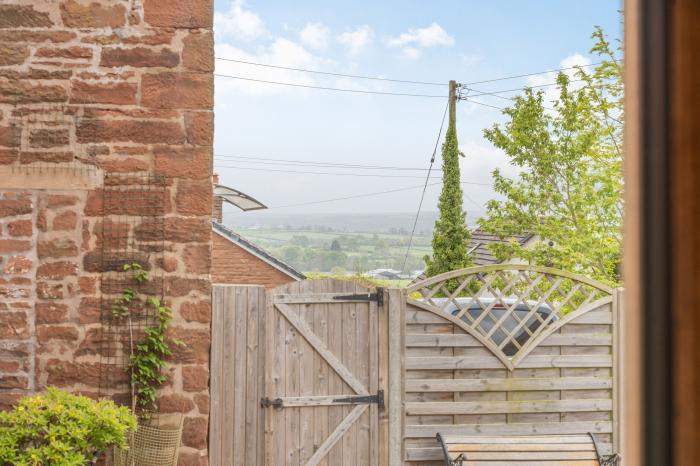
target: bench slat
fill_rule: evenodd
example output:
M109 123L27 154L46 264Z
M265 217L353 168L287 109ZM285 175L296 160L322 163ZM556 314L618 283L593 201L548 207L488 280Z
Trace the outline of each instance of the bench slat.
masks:
M462 466L599 466L598 461L596 460L562 460L564 461L556 460L551 461L543 460L527 461L519 462L514 465L513 461L478 461L466 461L462 463Z
M467 460L510 461L517 463L523 461L546 460L597 460L596 453L591 451L581 452L577 451L571 452L531 451L507 452L495 451L497 452L469 452L464 454ZM460 454L450 451L453 460Z
M550 435L494 436L452 435L446 436L438 435L446 451L439 450L446 459L454 460L464 456L462 466L497 466L501 465L518 466L540 465L549 466L598 466L598 454L592 439L589 435L574 434L570 435ZM428 456L431 452L427 451L407 452L409 457L415 454Z
M473 444L484 443L499 443L504 444L519 443L523 444L532 443L591 443L591 438L587 435L535 435L513 436L472 436L442 435L443 443L449 444L456 443L469 443Z
M475 452L479 451L504 452L510 452L517 451L521 452L528 451L556 451L560 452L567 451L595 451L595 446L589 442L587 443L519 443L515 444L491 443L455 443L447 445L450 452Z

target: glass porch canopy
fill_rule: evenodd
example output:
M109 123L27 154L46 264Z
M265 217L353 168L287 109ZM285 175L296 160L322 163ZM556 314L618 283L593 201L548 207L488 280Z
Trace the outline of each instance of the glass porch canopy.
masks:
M244 211L260 210L267 209L267 206L250 196L238 190L225 186L216 184L213 193L214 197L220 197L225 201L239 208Z

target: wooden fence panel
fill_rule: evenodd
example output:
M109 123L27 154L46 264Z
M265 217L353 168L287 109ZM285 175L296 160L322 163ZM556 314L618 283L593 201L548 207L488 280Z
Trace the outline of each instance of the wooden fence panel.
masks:
M617 373L613 343L617 338L617 332L612 329L618 313L612 309L618 300L613 300L568 323L546 338L511 371L505 368L499 360L463 329L447 321L439 322L440 316L409 304L406 310L405 405L405 460L407 464L424 466L441 464L442 453L435 440L436 433L459 435L513 435L581 433L594 432L604 452L611 452L618 438L613 439L618 399L613 373Z
M264 353L265 329L265 288L261 286L215 285L212 291L213 305L212 320L211 377L210 436L209 450L210 464L224 466L258 466L263 464L264 413L259 404L264 392L265 357Z

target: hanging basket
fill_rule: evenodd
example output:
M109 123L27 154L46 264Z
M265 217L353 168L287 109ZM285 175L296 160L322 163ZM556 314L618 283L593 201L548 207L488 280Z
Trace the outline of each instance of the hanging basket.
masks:
M181 439L183 419L182 415L176 416L156 416L146 421L140 421L136 432L129 434L128 441L129 448L127 450L119 448L114 448L114 466L176 466Z

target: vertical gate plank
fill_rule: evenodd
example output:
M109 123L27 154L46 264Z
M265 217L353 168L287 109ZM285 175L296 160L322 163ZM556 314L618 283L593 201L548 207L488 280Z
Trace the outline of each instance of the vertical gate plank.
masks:
M406 300L405 291L391 289L389 293L389 393L390 400L389 411L389 462L391 466L403 464L404 399L404 385L403 381L405 370L405 313Z
M235 345L237 342L234 331L235 327L236 306L237 306L235 291L235 287L225 287L225 303L223 309L223 320L222 318L224 348L223 349L223 367L224 373L222 391L225 395L225 401L222 412L222 435L220 436L222 444L222 465L229 465L234 464L234 430L233 426L235 411L234 397L232 397L230 387L234 387L235 379L234 375L235 367Z
M258 290L254 288L247 288L247 316L246 320L247 326L246 363L246 395L245 418L245 465L252 465L257 464L258 414L259 405L257 401L258 397L258 371L264 369L257 364L259 349L258 336L259 312L261 304L258 300L260 295Z
M356 355L358 359L358 369L360 380L368 390L370 394L376 394L370 390L369 364L370 362L370 353L369 346L370 338L369 317L368 313L370 307L369 303L359 303L355 305L355 310L357 318L357 325L356 334L357 344ZM357 460L359 464L370 466L371 443L370 434L370 409L366 409L357 421L357 445L358 455ZM359 293L362 290L356 286L355 293ZM368 408L376 405L372 404Z
M389 375L389 325L388 310L390 295L390 291L386 290L384 296L383 305L378 307L377 313L378 343L377 359L378 365L378 384L380 389L384 390L385 396L385 408L379 412L378 420L379 464L385 466L389 466L389 426L388 411L392 401L389 395L388 385Z
M328 326L329 330L329 348L331 352L339 357L342 357L342 349L343 333L342 318L338 318L339 316L338 311L343 312L339 309L337 304L333 305L329 304ZM343 442L337 442L328 455L328 462L329 466L343 465L343 455L344 449ZM339 425L343 418L344 407L331 407L329 410L329 434ZM333 370L331 370L329 380L329 393L334 394L343 393L344 383L338 374ZM327 291L332 292L343 291L338 287L336 282L330 282Z
M245 426L246 428L246 402L247 354L246 350L247 338L247 309L248 305L247 296L247 291L244 287L235 288L235 344L233 345L235 353L234 358L234 377L232 386L234 395L233 439L234 457L235 464L243 464L245 459L246 443Z
M266 332L268 324L266 319L267 315L266 308L266 295L264 287L258 289L258 342L257 365L258 365L256 402L258 423L257 450L255 466L264 464L265 426L265 412L260 406L259 402L266 394L265 380L268 362L266 356Z
M222 372L223 330L222 325L212 325L212 341L211 356L210 379L211 390L210 407L210 419L209 455L211 464L222 464L221 451L221 432L222 412L221 414L223 393L222 386ZM218 323L222 321L222 311L224 307L223 291L221 287L215 286L212 291L212 322Z
M368 362L369 392L373 394L378 392L378 340L377 336L378 308L377 302L370 302L367 316L369 332L368 355L369 360ZM369 408L369 427L370 443L369 462L370 466L378 466L378 405L372 404ZM378 293L383 293L383 289L378 289Z
M314 381L313 358L315 351L305 339L298 335L299 347L300 381L299 390L299 395L313 395ZM299 420L300 424L299 428L300 442L299 462L303 466L313 454L314 426L314 416L313 409L303 409L299 408ZM313 331L314 325L314 315L313 304L302 304L298 306L298 314L301 320ZM304 287L303 292L309 292L308 285L309 282L303 282Z
M329 426L329 408L325 406L314 408L314 417L313 450L312 455L321 446L330 433ZM313 353L314 365L314 394L321 395L327 395L330 393L328 389L329 383L329 368L325 361L315 350ZM313 328L314 332L326 346L330 348L328 333L328 322L329 304L322 303L314 306L314 324ZM328 291L328 284L322 280L316 290L317 292L324 293ZM320 466L329 466L327 455L319 463Z
M286 359L285 352L286 348L287 324L284 318L274 307L270 296L268 295L267 313L270 324L269 341L270 346L267 352L273 361L270 367L270 376L268 380L269 387L266 393L270 399L286 393ZM266 416L270 419L269 423L270 427L267 433L266 460L266 465L286 465L286 419L285 410L266 409Z
M285 396L299 396L299 346L301 338L297 329L293 326L287 323L287 348L285 352L287 356L287 371ZM285 414L286 419L287 437L287 463L284 463L290 466L299 466L299 461L300 439L299 408L286 408L282 410Z
M357 362L356 345L356 326L355 305L351 303L342 303L343 336L342 361L351 373L357 378ZM356 446L357 436L357 425L354 421L342 438L343 446L344 444L343 466L357 466L357 450ZM355 288L353 282L347 282L350 286L345 287L343 291L347 293L353 293ZM343 415L348 416L353 408L352 406L346 406L343 410Z

